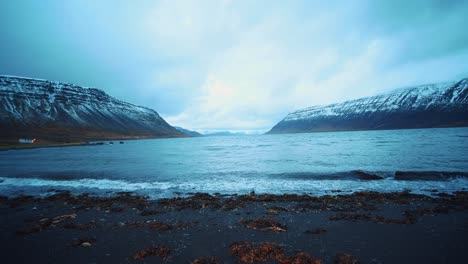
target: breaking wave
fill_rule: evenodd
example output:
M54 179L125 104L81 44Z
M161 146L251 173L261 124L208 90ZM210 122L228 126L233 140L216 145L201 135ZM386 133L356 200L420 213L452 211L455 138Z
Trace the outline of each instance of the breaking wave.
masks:
M157 197L173 196L177 193L204 192L229 194L254 192L263 193L305 193L317 195L359 191L401 191L407 189L421 193L437 190L441 192L451 192L468 188L467 128L439 129L322 133L235 137L209 137L162 140L129 141L122 145L64 148L35 149L16 151L0 151L0 195L10 195L43 193L50 189L69 189L74 192L93 192L103 196L109 192L130 191Z
M392 178L384 178L380 180L359 180L346 178L322 180L316 179L307 179L299 180L292 178L284 178L274 177L267 181L263 178L241 178L236 181L230 180L218 180L202 179L179 182L163 182L159 181L145 182L130 182L123 180L101 179L87 179L59 180L32 178L14 178L0 177L0 191L3 195L14 196L23 194L42 195L53 189L66 190L76 193L93 193L97 195L106 195L110 193L126 191L133 192L155 198L171 197L181 194L187 194L199 192L230 194L241 194L250 192L279 194L290 193L304 193L317 196L329 194L344 193L350 193L358 191L368 191L389 192L409 190L415 193L427 194L432 195L435 191L449 193L468 189L468 177L457 177L442 181L425 181L423 185L420 181L404 180L396 180Z

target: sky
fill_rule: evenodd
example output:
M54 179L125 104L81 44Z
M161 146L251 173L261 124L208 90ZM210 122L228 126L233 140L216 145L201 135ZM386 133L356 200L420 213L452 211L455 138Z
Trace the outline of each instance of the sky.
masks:
M217 0L177 1L63 0L24 0L6 1L0 0L0 74L23 76L73 83L82 86L99 88L119 99L154 109L172 125L203 132L225 131L266 132L288 113L301 108L332 103L376 94L396 88L414 85L455 80L468 76L468 1L446 0L333 1Z

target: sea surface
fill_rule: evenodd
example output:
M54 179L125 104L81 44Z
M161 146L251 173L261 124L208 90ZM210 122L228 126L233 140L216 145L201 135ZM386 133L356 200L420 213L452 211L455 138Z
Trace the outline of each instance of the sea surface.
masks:
M305 193L315 195L346 193L357 191L381 191L385 192L408 190L417 193L451 192L468 189L467 176L414 181L396 180L394 176L396 171L468 172L468 128L450 128L446 129L430 129L340 132L247 136L227 136L124 141L124 145L116 141L102 145L0 151L0 195L14 195L27 194L44 195L54 190L70 190L76 193L90 192L99 195L109 195L115 192L130 191L156 198L202 192L227 194L244 193ZM382 176L383 180L363 180L356 177L356 169Z

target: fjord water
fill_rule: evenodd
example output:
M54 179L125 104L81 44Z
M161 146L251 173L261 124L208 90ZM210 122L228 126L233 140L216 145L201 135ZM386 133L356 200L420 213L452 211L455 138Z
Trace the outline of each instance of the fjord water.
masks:
M444 128L435 129L337 132L271 135L208 137L138 140L127 141L123 144L101 145L0 151L0 193L4 195L42 194L51 189L65 189L77 192L93 192L99 194L122 191L131 191L156 197L170 197L177 193L204 192L229 194L254 192L261 193L306 193L315 195L366 190L381 191L400 191L409 189L417 193L427 193L434 189L445 192L451 192L468 188L468 179L456 178L448 180L416 181L394 180L394 171L443 171L468 172L468 128ZM368 181L350 177L356 169L384 176L383 180Z

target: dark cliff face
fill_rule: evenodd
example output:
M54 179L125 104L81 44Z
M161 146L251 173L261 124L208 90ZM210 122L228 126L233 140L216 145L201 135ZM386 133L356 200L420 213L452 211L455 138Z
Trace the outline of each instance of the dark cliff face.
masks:
M71 84L18 77L0 76L0 138L6 139L25 138L35 138L53 141L95 140L119 138L180 137L185 135L171 126L152 109L141 107L115 99L99 89L91 88L84 88Z
M331 105L311 107L288 114L285 118L271 129L268 133L291 133L333 131L365 130L420 128L449 127L468 126L468 79L462 79L461 81L450 83L424 85L400 89L381 95L353 100Z

